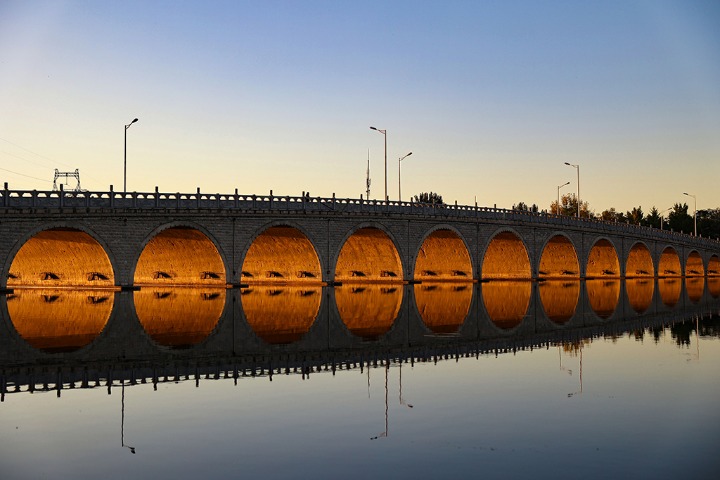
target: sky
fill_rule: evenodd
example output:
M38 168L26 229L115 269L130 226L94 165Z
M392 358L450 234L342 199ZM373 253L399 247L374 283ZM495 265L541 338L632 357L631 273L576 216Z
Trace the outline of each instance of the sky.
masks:
M83 188L92 191L122 190L125 133L127 137L127 191L211 192L257 194L332 196L358 198L365 193L369 157L372 199L385 196L384 137L369 126L387 131L387 195L398 199L398 158L412 152L402 163L402 199L428 190L441 194L446 202L508 208L521 201L547 209L559 193L577 192L577 169L564 164L579 165L580 197L597 213L609 208L624 212L634 207L666 209L677 203L695 204L683 191L696 196L698 209L720 208L720 1L609 0L601 2L541 1L133 1L0 0L0 179L14 189L51 190L54 171L79 171Z

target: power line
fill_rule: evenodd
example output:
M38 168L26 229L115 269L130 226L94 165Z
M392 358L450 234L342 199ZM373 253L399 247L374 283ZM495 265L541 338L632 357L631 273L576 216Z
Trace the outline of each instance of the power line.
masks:
M52 183L52 182L46 179L44 179L28 175L13 171L3 168L0 167L0 171L1 170L17 175L45 182Z

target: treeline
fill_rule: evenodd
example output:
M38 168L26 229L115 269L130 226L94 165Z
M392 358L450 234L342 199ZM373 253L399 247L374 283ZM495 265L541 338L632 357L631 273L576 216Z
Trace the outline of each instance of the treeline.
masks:
M624 212L617 211L613 208L607 209L598 214L591 210L587 202L580 202L580 217L585 218L591 218L606 221L639 225L691 234L695 232L695 220L686 203L676 203L670 208L660 212L654 205L646 215L641 206L635 207L630 211ZM575 194L566 194L561 197L559 206L557 201L552 202L549 210L542 210L536 205L529 206L523 202L513 205L512 210L556 214L568 216L576 216L578 212L578 203ZM697 210L697 234L703 237L720 238L720 208Z

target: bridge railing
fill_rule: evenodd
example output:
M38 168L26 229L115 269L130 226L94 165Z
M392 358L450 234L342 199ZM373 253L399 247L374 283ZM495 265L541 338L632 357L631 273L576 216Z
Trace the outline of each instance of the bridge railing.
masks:
M275 211L279 212L321 214L394 215L470 219L524 223L552 224L565 228L588 228L615 233L624 232L662 240L675 239L693 242L717 244L720 240L697 237L687 234L638 225L547 213L504 209L500 208L451 204L437 204L416 202L371 200L362 198L312 197L307 193L297 196L277 196L271 191L268 195L240 194L237 189L232 194L209 193L203 192L198 188L194 193L160 192L157 186L153 192L116 192L112 186L105 192L77 191L65 191L62 184L58 191L11 190L6 182L0 193L0 206L6 210L31 209L81 209L196 210Z

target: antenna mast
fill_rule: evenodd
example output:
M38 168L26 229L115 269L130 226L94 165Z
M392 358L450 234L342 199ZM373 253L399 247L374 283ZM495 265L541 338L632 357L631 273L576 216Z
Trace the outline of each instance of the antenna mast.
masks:
M370 187L371 183L370 174L369 150L368 148L367 166L366 181L366 197L369 201L370 193Z

